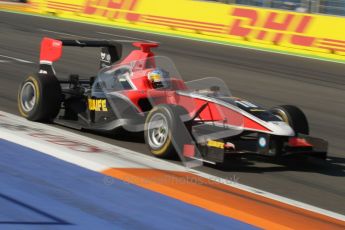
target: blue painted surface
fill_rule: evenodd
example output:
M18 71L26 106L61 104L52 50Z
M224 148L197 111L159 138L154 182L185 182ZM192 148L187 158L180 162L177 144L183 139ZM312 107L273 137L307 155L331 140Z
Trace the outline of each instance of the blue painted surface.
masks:
M112 185L105 184L105 176L24 147L0 139L0 229L255 229L251 225L226 217L222 216L166 196L115 179L111 179Z

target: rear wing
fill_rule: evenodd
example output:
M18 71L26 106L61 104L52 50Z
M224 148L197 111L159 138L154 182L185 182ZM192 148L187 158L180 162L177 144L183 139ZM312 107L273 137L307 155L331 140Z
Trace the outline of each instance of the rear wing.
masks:
M44 74L56 74L52 66L52 63L60 59L62 52L62 46L87 47L101 47L100 60L100 68L106 67L111 65L120 59L122 54L122 45L117 42L105 40L74 40L64 39L58 40L46 37L44 37L41 43L40 58L40 68L39 73Z

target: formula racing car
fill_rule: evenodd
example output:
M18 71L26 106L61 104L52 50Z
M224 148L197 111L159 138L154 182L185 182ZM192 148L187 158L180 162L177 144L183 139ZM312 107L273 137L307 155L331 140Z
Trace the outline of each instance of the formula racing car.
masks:
M35 74L29 75L20 86L18 93L18 105L21 116L33 121L50 121L73 128L111 133L128 131L143 133L148 147L155 157L168 158L178 155L185 162L191 161L221 163L229 158L252 154L278 158L300 156L315 157L325 159L327 155L327 141L309 136L309 129L306 116L298 107L291 105L282 105L270 109L266 109L252 102L232 96L225 83L219 78L207 78L186 82L182 79L171 60L165 57L156 56L151 50L159 45L155 43L133 42L135 49L127 56L121 60L122 44L115 41L99 40L58 40L45 37L41 44L39 71ZM100 70L95 76L81 77L74 73L64 80L57 76L52 64L59 59L65 46L88 47L100 47Z

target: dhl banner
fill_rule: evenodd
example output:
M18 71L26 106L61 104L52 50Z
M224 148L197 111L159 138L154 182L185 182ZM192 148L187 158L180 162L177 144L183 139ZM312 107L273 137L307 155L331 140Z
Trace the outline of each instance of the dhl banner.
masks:
M104 24L167 34L183 36L253 47L321 57L345 61L345 18L340 17L301 13L270 9L249 7L190 0L76 0L72 1L66 0L31 0L29 3L31 12L35 13L52 15L68 19Z

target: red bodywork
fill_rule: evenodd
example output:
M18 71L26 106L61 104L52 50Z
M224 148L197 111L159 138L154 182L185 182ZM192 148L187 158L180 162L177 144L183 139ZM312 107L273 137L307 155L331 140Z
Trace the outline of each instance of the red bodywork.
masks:
M178 90L188 90L188 89L183 80L174 78L170 79L170 85L169 89L154 89L147 76L148 72L152 71L156 67L152 60L154 55L149 48L157 47L159 44L141 43L134 43L134 46L142 48L139 50L133 50L120 64L126 65L125 64L139 60L147 60L139 62L141 66L135 66L132 70L138 70L133 72L132 81L138 90L132 90L124 91L123 94L133 102L140 111L139 101L149 98L154 101L154 105L163 104L172 104L184 107L189 113L191 117L206 103L208 103L207 107L201 112L199 117L204 121L214 121L233 126L261 131L271 131L260 124L236 111L230 109L226 107L213 102L189 96L181 95L176 92Z
M311 145L306 139L297 137L291 137L288 142L288 145L291 147L312 147L312 143Z
M252 130L270 132L270 130L249 117L247 117L237 111L211 101L184 95L180 95L175 91L180 90L188 90L183 80L174 78L171 79L169 89L154 89L147 76L148 72L156 68L154 54L150 49L160 46L156 43L152 43L134 42L133 46L140 48L139 50L134 50L116 66L127 65L134 62L136 66L132 66L133 75L131 79L132 83L136 86L137 90L129 90L121 92L136 105L139 111L141 111L139 103L141 101L149 98L154 100L154 104L172 104L182 106L189 112L190 116L194 116L198 109L206 103L208 103L207 107L200 113L199 117L204 121L211 121ZM62 52L62 43L61 41L49 38L44 38L41 43L40 63L51 63L58 60L61 56Z

